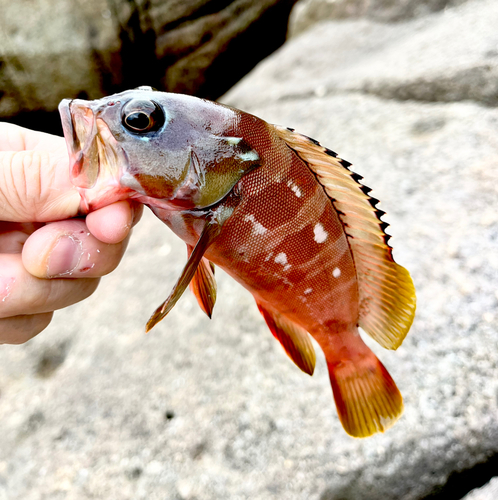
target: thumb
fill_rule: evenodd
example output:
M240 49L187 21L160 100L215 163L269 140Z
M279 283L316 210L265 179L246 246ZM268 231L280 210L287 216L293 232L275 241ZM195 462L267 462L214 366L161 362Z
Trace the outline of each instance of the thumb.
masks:
M80 205L80 196L77 190L70 182L67 152L62 138L57 138L61 141L55 141L53 149L47 150L15 151L0 151L0 221L23 222L44 222L64 219L76 216Z

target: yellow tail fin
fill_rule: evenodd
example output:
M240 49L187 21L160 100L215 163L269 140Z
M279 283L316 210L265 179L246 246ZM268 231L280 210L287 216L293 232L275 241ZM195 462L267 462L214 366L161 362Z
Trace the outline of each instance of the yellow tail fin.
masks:
M342 360L338 362L328 364L329 374L339 418L346 432L353 437L367 437L378 432L383 432L393 425L403 412L403 402L402 397L395 383L385 368L373 353L369 351L366 355L353 360Z

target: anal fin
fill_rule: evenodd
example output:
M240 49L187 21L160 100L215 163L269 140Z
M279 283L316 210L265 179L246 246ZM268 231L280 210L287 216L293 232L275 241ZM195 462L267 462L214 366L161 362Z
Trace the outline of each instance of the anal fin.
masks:
M189 285L190 288L197 300L199 305L209 318L211 318L216 299L217 289L214 273L214 265L207 259L203 257L200 262L192 280ZM193 246L187 245L188 256L190 256L193 250Z
M346 432L353 437L364 438L378 432L384 432L396 422L403 412L403 402L402 397L395 383L383 365L372 352L367 352L364 356L351 360L342 360L332 363L328 363L329 374L339 418Z
M316 357L309 333L301 327L287 319L286 317L274 311L271 311L256 300L259 309L272 333L279 341L288 355L301 370L309 375L313 374L316 361Z

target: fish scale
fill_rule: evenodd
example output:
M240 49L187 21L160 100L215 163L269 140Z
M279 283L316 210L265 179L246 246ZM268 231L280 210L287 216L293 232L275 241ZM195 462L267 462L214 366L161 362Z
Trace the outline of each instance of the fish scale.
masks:
M150 207L156 215L187 244L188 261L167 299L158 307L147 323L147 332L166 316L189 285L204 312L211 317L217 295L213 263L221 267L251 292L270 330L296 365L309 375L313 374L316 360L311 334L324 352L338 415L347 433L362 438L387 429L401 416L403 405L401 394L384 366L360 338L358 325L387 349L396 349L403 341L411 325L415 311L415 291L409 273L393 261L384 222L369 189L360 182L362 177L351 171L350 164L314 140L288 129L272 125L248 113L194 97L154 91L146 86L95 101L65 100L59 105L70 158L72 180L80 191L82 212L97 209L115 201L132 198Z
M282 165L277 161L268 161L242 179L242 201L224 227L220 236L206 252L206 257L223 268L261 300L270 304L311 333L321 324L333 321L356 325L358 320L358 295L354 266L344 232L333 207L307 167L288 151L289 160ZM292 190L286 185L286 179L298 179L313 186L302 198L297 198ZM253 235L244 220L246 213L252 214L263 226L268 225L268 231L261 235ZM315 241L313 227L320 222L328 234L327 240L320 244ZM245 247L250 259L237 262L238 248ZM290 267L286 271L284 265L274 259L280 254L284 254ZM337 268L341 269L341 277L335 278L332 271ZM311 261L303 258L309 251L315 255ZM315 291L305 296L304 291L310 288ZM305 238L294 238L300 233L305 233ZM275 191L279 196L264 196ZM277 143L272 148L286 147ZM271 259L266 259L271 252Z

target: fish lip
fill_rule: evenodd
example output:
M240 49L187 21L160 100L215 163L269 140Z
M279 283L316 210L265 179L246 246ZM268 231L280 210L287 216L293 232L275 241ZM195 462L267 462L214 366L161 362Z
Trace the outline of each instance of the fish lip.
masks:
M64 99L59 106L59 110L63 127L64 134L70 159L70 172L71 182L78 188L90 189L94 187L97 181L100 171L100 164L101 162L96 141L98 133L95 122L95 114L90 104L84 101Z
M119 200L128 198L131 194L129 189L123 189L120 183L120 179L129 166L128 156L115 138L105 120L100 117L101 110L96 101L91 101L64 99L58 106L69 156L70 176L71 182L78 190L82 199L80 210L84 213L91 211Z
M60 103L58 107L59 113L61 117L62 124L64 137L68 148L68 152L71 157L74 153L76 148L75 147L76 143L80 147L79 139L75 133L75 130L71 114L70 107L72 100L70 99L63 99Z
M76 133L76 129L71 112L71 105L73 101L72 99L63 99L59 104L58 108L62 123L63 133L65 140L70 160L70 174L71 182L77 187L85 187L83 186L79 186L75 181L75 165L77 157L80 156L81 150L81 144L80 139ZM78 167L80 170L81 166Z

